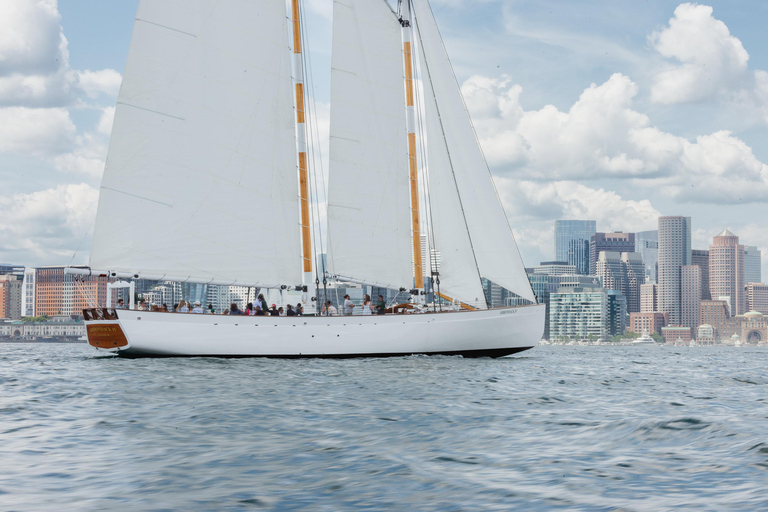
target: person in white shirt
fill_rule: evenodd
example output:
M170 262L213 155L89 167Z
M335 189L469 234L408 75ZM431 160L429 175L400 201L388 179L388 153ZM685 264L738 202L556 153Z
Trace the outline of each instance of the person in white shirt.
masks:
M191 312L193 313L200 314L204 314L204 312L201 306L201 302L200 301L196 301L194 305L194 307Z
M353 309L356 305L350 300L350 296L347 294L345 295L344 296L344 304L343 308L344 312L344 315L352 315L353 313Z
M178 312L182 313L186 313L190 312L189 303L183 300L179 303L179 307Z

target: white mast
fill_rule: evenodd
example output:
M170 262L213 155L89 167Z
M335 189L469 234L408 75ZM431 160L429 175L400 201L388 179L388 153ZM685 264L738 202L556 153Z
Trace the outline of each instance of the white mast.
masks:
M299 0L292 0L293 41L295 90L296 102L296 115L298 146L298 162L300 193L302 245L303 277L302 281L303 289L302 301L311 311L315 306L309 302L309 291L312 287L313 281L313 266L310 215L306 126L305 122L306 118L304 91L304 79L302 53L300 11Z

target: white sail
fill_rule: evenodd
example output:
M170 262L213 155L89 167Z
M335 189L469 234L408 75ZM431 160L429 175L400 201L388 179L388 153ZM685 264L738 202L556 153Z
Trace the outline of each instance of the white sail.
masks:
M334 17L331 96L329 193L328 202L328 268L331 273L369 284L391 287L411 287L413 283L412 251L410 236L410 205L403 63L400 24L384 0L335 0Z
M428 140L430 183L430 194L433 206L433 224L437 219L446 229L446 219L441 219L435 209L435 202L446 201L446 205L437 208L443 211L450 209L452 201L436 195L433 189L434 173L451 172L456 181L455 188L459 194L462 207L454 216L462 213L467 222L452 219L454 229L468 229L477 265L465 271L474 271L478 268L482 276L528 300L535 301L535 297L529 283L521 257L477 139L441 37L427 0L413 0L417 32L428 69L431 84L425 87L425 96L433 96L439 119L440 133L430 134ZM447 154L448 162L433 160L433 145L442 146ZM448 260L444 248L440 247L444 268ZM441 280L448 286L448 275ZM441 144L438 138L444 138Z
M91 255L91 267L116 271L264 286L301 283L298 185L289 39L284 0L240 1L186 0L143 0L139 7L116 112L105 172L103 177Z
M424 130L426 137L426 156L425 163L428 169L429 209L431 216L431 236L429 240L430 248L438 250L441 259L439 271L440 293L453 299L458 299L475 307L485 308L484 293L463 212L463 207L452 168L447 146L443 134L439 112L433 91L432 66L425 61L422 44L418 44L418 31L416 31L419 51L419 74L423 88Z

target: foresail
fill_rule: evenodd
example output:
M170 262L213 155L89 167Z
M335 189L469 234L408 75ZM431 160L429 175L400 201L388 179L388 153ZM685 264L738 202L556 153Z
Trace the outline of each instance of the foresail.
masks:
M263 0L258 2L201 0L142 0L138 11L118 103L101 190L91 256L91 267L116 271L266 286L301 284L301 258L294 112L285 0Z
M335 0L334 7L330 134L330 159L328 205L328 268L331 273L361 282L395 288L413 286L413 272L411 264L410 217L410 202L403 67L400 24L385 0Z
M432 222L446 223L435 211L435 198L433 177L435 173L451 172L455 182L454 190L459 192L462 216L467 220L456 224L454 229L468 229L477 265L472 270L478 269L482 276L528 300L536 301L528 280L522 260L473 128L439 32L427 0L413 0L417 31L431 80L430 89L425 92L425 96L432 96L439 120L430 122L439 124L440 130L437 134L430 134L428 146L431 202L433 206ZM433 139L435 145L444 147L449 161L433 161ZM441 273L448 260L447 255L442 255ZM447 287L450 282L446 275L441 279ZM444 205L443 210L450 208Z
M431 64L427 65L424 57L423 46L418 43L419 35L417 26L416 35L419 52L419 73L423 89L424 129L426 136L426 157L425 162L428 169L428 183L430 202L431 228L430 247L438 251L440 255L439 277L441 282L440 291L444 296L460 300L480 309L485 307L484 292L463 213L463 207L452 170L450 157L442 129L438 107L433 92L433 81Z

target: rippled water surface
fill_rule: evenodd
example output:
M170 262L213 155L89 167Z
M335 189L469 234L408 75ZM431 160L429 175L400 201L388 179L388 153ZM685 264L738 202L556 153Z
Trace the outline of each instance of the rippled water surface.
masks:
M84 345L0 344L0 510L383 510L664 510L768 510L768 350L761 348L689 347L539 347L515 358L469 360L456 357L414 357L377 360L152 359L128 360L98 357Z

